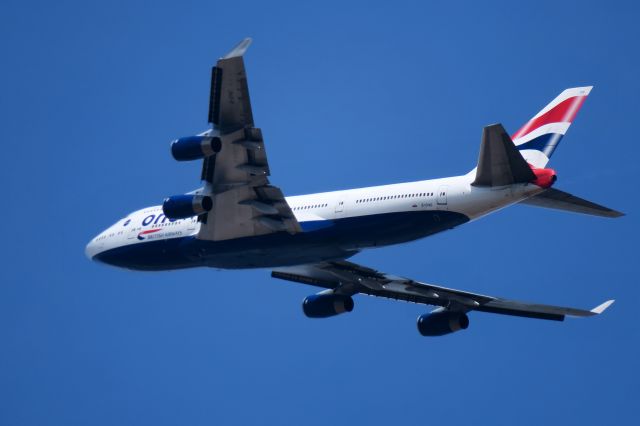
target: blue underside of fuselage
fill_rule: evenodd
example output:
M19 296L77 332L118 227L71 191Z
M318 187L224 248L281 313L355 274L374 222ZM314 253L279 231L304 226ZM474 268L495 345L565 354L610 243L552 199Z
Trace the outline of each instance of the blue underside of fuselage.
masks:
M282 232L259 236L220 241L199 240L193 236L144 242L111 249L97 254L94 259L116 266L139 270L165 270L204 266L231 269L287 266L347 258L366 248L397 244L425 237L454 227L469 221L468 217L459 213L447 211L416 211L380 214L300 223L304 232L292 235Z

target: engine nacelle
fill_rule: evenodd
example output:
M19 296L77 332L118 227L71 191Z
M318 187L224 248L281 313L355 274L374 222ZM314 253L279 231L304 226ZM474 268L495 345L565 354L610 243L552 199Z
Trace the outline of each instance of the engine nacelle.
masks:
M440 311L419 316L417 320L417 327L420 333L424 336L440 336L455 332L463 329L467 329L469 325L469 320L466 314L462 312Z
M310 318L324 318L334 316L346 312L352 312L354 305L353 299L349 296L332 294L317 294L306 297L303 302L303 311L306 316Z
M207 212L211 210L213 206L213 202L210 196L194 195L177 195L169 197L164 200L162 208L165 216L170 219L183 219L199 215Z
M222 142L220 138L216 136L190 136L174 140L171 145L171 153L175 160L180 161L188 161L200 159L216 154L222 149Z

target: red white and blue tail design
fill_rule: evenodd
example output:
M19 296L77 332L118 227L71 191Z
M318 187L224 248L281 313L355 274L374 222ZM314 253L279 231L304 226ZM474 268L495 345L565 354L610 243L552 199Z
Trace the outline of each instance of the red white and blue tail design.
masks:
M528 163L537 168L544 168L548 162L555 149L571 124L591 90L593 86L572 88L564 91L539 112L512 136L512 140Z

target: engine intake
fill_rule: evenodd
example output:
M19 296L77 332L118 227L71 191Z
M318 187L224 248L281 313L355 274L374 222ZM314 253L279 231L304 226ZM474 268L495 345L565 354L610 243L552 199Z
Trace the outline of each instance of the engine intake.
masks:
M452 333L463 329L467 329L469 325L469 320L466 314L462 312L454 312L445 310L419 316L417 320L417 328L421 335L426 336L440 336Z
M304 314L310 318L324 318L334 316L346 312L351 312L355 306L353 300L350 296L331 294L317 294L306 297L302 305Z
M216 154L222 149L222 142L220 138L216 136L190 136L188 137L180 138L172 142L171 147L171 153L175 160L180 161L188 161L200 159Z
M205 213L211 210L213 206L213 202L210 196L194 195L177 195L169 197L164 200L162 208L165 216L170 219L182 219L191 217Z

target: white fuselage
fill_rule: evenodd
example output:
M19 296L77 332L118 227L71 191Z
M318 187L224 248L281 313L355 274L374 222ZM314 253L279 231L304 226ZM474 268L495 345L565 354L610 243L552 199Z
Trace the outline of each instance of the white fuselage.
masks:
M166 269L182 268L191 266L242 267L259 267L296 264L335 258L346 258L363 249L410 241L449 229L540 193L543 189L533 184L517 184L500 187L478 187L472 185L475 170L466 175L437 179L286 197L287 202L304 231L299 235L277 240L272 237L260 237L214 242L207 246L205 241L196 241L200 225L196 217L172 221L165 218L160 205L133 212L96 236L86 247L87 256L120 266L135 269L164 270L162 262L169 261ZM173 265L167 257L179 249L181 260ZM148 250L155 241L154 247L153 251Z

